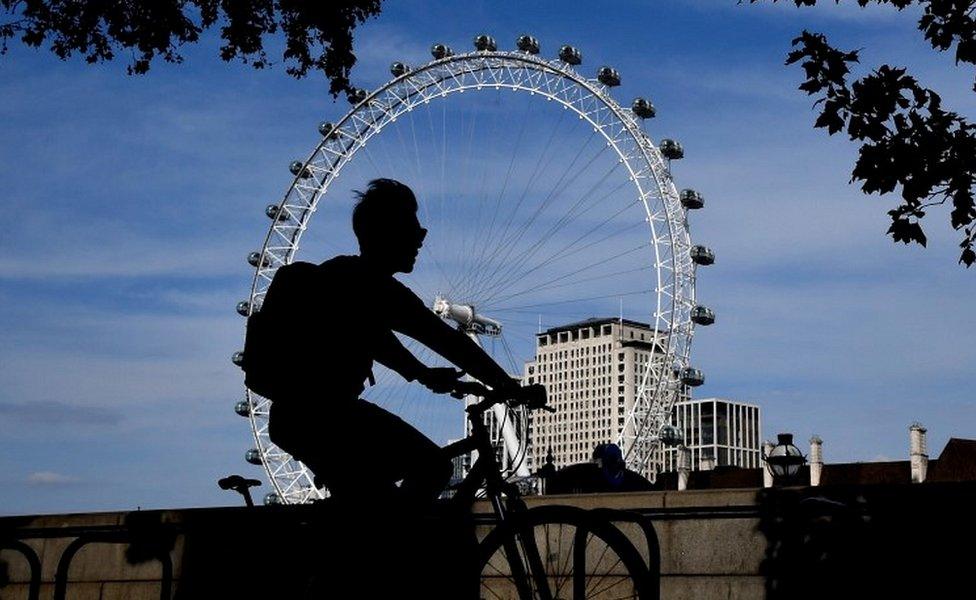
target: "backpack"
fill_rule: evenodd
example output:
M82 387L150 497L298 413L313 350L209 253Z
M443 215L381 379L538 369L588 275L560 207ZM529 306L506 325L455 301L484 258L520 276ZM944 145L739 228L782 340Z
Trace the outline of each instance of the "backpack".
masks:
M247 321L242 368L245 373L245 386L253 392L272 400L284 390L289 378L287 362L289 354L289 341L286 337L287 332L297 324L312 299L319 267L314 264L300 261L278 268L266 294L260 310L252 312Z

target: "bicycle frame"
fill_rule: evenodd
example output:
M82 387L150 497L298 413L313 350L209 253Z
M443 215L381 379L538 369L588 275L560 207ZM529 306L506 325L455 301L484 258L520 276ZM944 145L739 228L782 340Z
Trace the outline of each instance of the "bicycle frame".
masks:
M471 425L472 435L444 447L444 451L452 458L476 450L478 457L465 478L455 488L455 498L466 505L473 502L483 482L486 495L500 524L506 524L513 512L525 512L527 508L519 493L517 486L505 481L482 416L488 405L475 404L468 407L468 419ZM513 535L507 538L504 545L507 557L525 556L537 588L542 594L540 600L552 600L545 582L545 568L533 535L513 530ZM509 562L520 598L533 600L532 587L522 562L510 558Z

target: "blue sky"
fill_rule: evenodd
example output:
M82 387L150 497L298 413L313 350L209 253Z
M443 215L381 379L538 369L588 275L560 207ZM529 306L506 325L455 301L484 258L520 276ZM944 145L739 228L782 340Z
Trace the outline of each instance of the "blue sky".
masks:
M0 62L0 190L7 225L0 237L0 391L0 510L2 514L213 505L236 502L215 486L216 478L232 472L261 475L241 458L251 444L245 422L230 410L241 394L240 374L228 358L242 343L243 321L232 309L250 287L250 269L243 258L260 244L268 223L262 207L280 199L290 183L287 162L308 155L318 141L316 124L342 116L346 101L332 102L323 79L292 80L279 64L263 72L217 59L218 40L208 38L185 51L185 65L156 64L146 77L127 77L122 62L92 67L14 46ZM974 273L957 266L957 237L938 210L927 219L928 248L894 246L884 234L893 199L864 196L847 182L856 148L813 129L811 101L796 89L801 72L782 65L791 40L803 27L823 31L841 48L861 48L865 68L885 61L907 66L954 110L976 118L971 71L926 48L909 13L831 5L803 11L786 5L737 6L732 0L603 3L509 3L395 2L358 31L354 81L367 88L384 83L393 59L419 65L435 40L466 50L473 35L488 31L506 48L525 31L538 37L548 55L564 42L583 49L585 73L609 63L620 70L624 83L613 95L623 103L640 94L653 99L659 116L647 126L653 138L673 137L683 142L687 157L673 168L679 185L701 190L709 204L692 218L692 239L715 248L719 262L699 275L698 296L718 312L719 322L695 335L692 359L708 376L696 395L729 397L761 404L766 438L790 430L802 441L815 433L823 437L828 462L906 458L908 424L917 419L929 427L929 452L936 456L949 436L976 438L976 410L969 379L975 363Z

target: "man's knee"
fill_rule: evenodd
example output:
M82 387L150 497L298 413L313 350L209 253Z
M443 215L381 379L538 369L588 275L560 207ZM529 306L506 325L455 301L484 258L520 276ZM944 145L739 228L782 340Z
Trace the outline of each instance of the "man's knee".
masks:
M451 479L454 471L454 466L453 461L442 453L441 452L438 460L440 477L445 483Z

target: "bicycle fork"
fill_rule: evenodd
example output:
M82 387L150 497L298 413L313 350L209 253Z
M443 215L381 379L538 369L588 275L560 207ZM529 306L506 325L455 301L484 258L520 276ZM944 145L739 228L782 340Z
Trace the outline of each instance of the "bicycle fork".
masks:
M511 535L505 536L504 547L512 574L520 600L553 600L543 561L535 537L533 529L528 522L524 522L516 517L512 523ZM508 509L504 505L500 497L494 495L492 502L499 517L505 522L508 517ZM526 514L522 504L523 510L515 514ZM525 573L526 566L530 573ZM536 594L533 593L533 582L534 586Z

